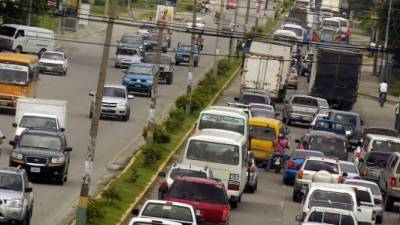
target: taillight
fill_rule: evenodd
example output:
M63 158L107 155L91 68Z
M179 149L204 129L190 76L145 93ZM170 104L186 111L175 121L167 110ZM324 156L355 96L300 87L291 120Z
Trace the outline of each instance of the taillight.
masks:
M240 187L240 182L238 181L233 181L231 179L228 183L228 190L233 190L238 191Z
M230 210L229 206L225 206L223 209L221 218L222 222L226 222L228 219Z
M340 183L344 183L345 178L343 177L345 176L339 176L338 179L339 184Z
M303 222L306 218L307 214L308 213L304 212L302 214L302 220Z
M298 164L295 162L289 162L288 164L288 168L292 168L293 169L297 168Z
M381 199L375 199L374 202L376 204L382 204L383 202L383 200Z
M303 174L305 173L301 170L299 171L298 171L297 175L298 179L303 179Z
M396 187L397 185L397 181L395 177L392 177L390 181L390 183L392 187Z
M374 210L373 209L372 214L371 220L374 221L376 220L376 210Z
M248 168L248 172L253 173L255 170L254 165L249 165Z

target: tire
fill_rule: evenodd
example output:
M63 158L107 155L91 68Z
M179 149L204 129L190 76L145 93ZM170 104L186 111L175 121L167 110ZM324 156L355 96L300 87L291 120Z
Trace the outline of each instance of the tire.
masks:
M287 177L286 178L284 175L282 180L284 185L290 185L290 182Z
M64 76L68 75L67 74L67 70L66 70L61 74Z
M386 193L385 200L385 210L389 212L392 212L394 207L393 208L394 203L394 199L390 196L387 194Z
M291 125L291 121L288 117L286 120L286 123L288 126Z
M129 110L126 115L122 116L122 120L126 122L129 120L130 116L130 110Z
M200 63L198 61L194 61L194 67L198 67L198 63Z
M383 216L377 216L376 219L376 224L382 224L383 220Z
M61 176L57 177L55 183L56 181L56 184L61 186L64 185L65 180L66 182L66 177L64 174Z
M298 85L294 86L294 90L298 90L298 86L296 86Z
M232 209L236 209L238 205L238 201L229 201L229 203Z
M175 63L176 67L177 66L181 63L177 61Z
M301 202L301 194L295 191L293 191L292 200L295 202Z
M169 73L171 74L167 77L166 82L166 84L170 85L171 83L172 85L173 77L173 73Z
M16 53L23 53L22 47L21 46L17 46L14 51Z

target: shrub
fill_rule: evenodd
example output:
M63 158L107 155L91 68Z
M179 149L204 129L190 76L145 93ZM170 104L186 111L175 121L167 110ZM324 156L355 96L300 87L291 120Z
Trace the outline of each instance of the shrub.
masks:
M229 63L228 59L223 59L219 61L218 66L218 75L224 76L228 74L227 73L230 69L231 68L231 64Z
M117 191L115 186L113 186L109 188L103 192L102 197L105 198L108 203L113 203L115 201L119 201L121 200L121 196L119 192Z
M130 171L129 180L130 182L135 183L136 183L137 179L141 176L140 175L136 169L134 168L133 167Z
M204 103L201 99L197 93L196 95L193 91L191 102L191 114L193 114L200 111L204 108ZM186 107L186 104L188 100L185 94L182 96L178 97L176 101L175 100L176 107L185 111Z
M161 145L157 144L146 144L143 149L144 159L144 166L150 166L152 165L162 158L162 153L164 149Z
M164 127L158 124L156 124L154 128L154 134L153 138L155 143L164 144L169 143L171 140L171 136L166 130Z
M184 109L180 108L175 108L177 109L174 109L169 112L169 116L167 120L164 123L166 130L170 132L181 128L185 119L185 116Z
M87 221L89 224L93 222L97 221L102 218L104 218L105 212L103 204L90 198L88 202L87 215Z

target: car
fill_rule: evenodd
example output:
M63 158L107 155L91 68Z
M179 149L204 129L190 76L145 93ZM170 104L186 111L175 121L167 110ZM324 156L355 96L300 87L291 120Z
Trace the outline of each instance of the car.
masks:
M160 225L182 225L182 223L173 222L169 220L163 219L155 219L145 218L133 217L130 221L128 225L155 225L153 224Z
M159 27L155 24L151 23L147 23L140 26L138 31L137 32L138 35L144 38L146 38L153 35L158 36L159 31ZM164 31L163 36L167 43L167 44L168 49L171 45L172 39L172 33L170 29L168 29L164 28Z
M248 151L249 158L248 161L248 180L247 184L245 188L245 191L250 193L254 193L257 191L258 185L258 170L256 165L255 158L254 154L250 151Z
M324 113L316 113L314 116L314 117L311 123L310 122L310 127L314 127L317 121L320 120L325 120L327 118L328 114Z
M326 131L330 132L335 133L338 135L346 136L347 135L345 134L349 135L349 131L348 130L346 134L345 125L343 123L334 121L326 120L320 119L322 120L317 120L314 125L314 126L311 127L311 130Z
M393 211L394 207L394 202L400 202L400 152L394 152L390 157L384 171L380 175L379 186L382 192L385 197L384 204L386 211Z
M297 173L294 186L292 198L294 202L300 202L307 189L309 189L309 185L314 182L339 183L344 183L344 177L340 169L338 160L330 159L323 157L312 157L307 157Z
M106 84L104 87L100 116L110 116L120 118L124 121L128 121L130 117L130 104L129 99L133 99L133 95L130 95L126 87L122 85L114 84ZM93 117L95 106L95 92L91 91L89 94L92 98L89 116L91 118Z
M321 42L326 42L330 43L332 42L336 43L340 43L341 39L341 32L340 28L323 27L320 31L320 36Z
M121 37L120 40L117 41L118 46L117 47L117 53L119 49L127 49L125 48L132 49L137 49L141 54L144 50L144 40L142 36L128 33L124 33Z
M357 209L355 212L356 217L360 225L361 224L370 224L374 225L376 222L376 218L377 212L375 211L375 207L374 198L372 192L369 187L362 186L353 184L346 184L344 185L349 185L354 191L356 195L357 203Z
M298 70L294 67L293 66L290 70L290 71L287 82L287 86L292 87L296 90L298 89L298 81L299 77L297 71Z
M184 203L192 205L194 208L197 216L201 217L205 224L221 224L227 225L229 222L230 207L228 199L227 192L223 183L216 179L210 179L191 177L177 177L165 197L165 201L171 201Z
M311 156L318 157L324 157L324 154L321 152L309 150L296 150L291 153L291 154L289 158L285 163L283 169L283 175L282 179L284 184L287 185L293 183L294 183L298 171L301 167L307 157Z
M232 19L225 19L221 22L223 22L222 27L222 31L234 32L236 26L237 26Z
M398 137L385 136L383 135L368 134L365 139L361 146L357 148L354 152L354 156L353 159L357 164L359 160L363 158L365 154L372 151L389 152L400 152L400 138Z
M245 89L241 90L239 97L235 97L234 100L235 101L244 105L249 105L252 103L262 104L267 105L273 105L269 96L267 92L261 90L253 89Z
M324 153L325 157L330 158L342 160L348 160L348 152L347 150L348 146L348 142L346 137L342 135L338 135L332 132L324 131L312 130L302 136L300 140L295 140L296 143L304 143L304 149L311 150L319 151Z
M67 143L66 137L63 132L58 131L44 130L27 129L22 132L20 138L16 141L13 140L8 143L14 147L10 154L9 162L9 166L14 167L20 167L25 169L30 179L39 178L44 178L46 179L51 178L55 180L57 184L62 185L68 180L68 171L70 163L70 153L72 149Z
M160 69L159 80L165 81L164 82L169 85L172 84L173 80L174 70L174 64L172 60L171 56L166 53L161 53L160 60ZM154 52L147 52L144 56L142 62L145 63L155 64L156 62L156 55L158 55Z
M44 51L39 60L39 71L44 72L46 72L57 73L65 76L67 73L69 65L68 60L65 54L66 53L55 51Z
M146 218L154 220L163 219L183 224L197 225L198 224L195 211L192 205L188 204L171 201L157 200L147 200L141 208L140 210L136 209L132 210L132 214L140 218Z
M162 182L159 187L158 196L159 199L163 199L165 194L169 189L173 183L175 179L174 178L187 176L192 177L209 178L213 178L212 170L211 169L207 167L203 167L190 164L178 163L174 163L171 168L167 173L163 172L159 172L159 176L164 178Z
M116 56L114 64L115 69L116 68L127 68L131 65L136 63L140 63L142 59L142 56L140 50L136 48L126 47L118 47L116 52Z
M312 121L315 114L316 114L320 107L320 102L317 98L310 96L306 95L302 95L296 94L297 95L293 95L289 101L285 100L285 103L282 116L283 116L283 122L285 122L289 125L293 122L304 122L310 124Z
M374 209L376 212L376 223L380 225L383 221L383 197L378 185L374 182L365 180L357 179L345 179L345 184L355 185L360 186L366 187L370 189L372 193L374 200L375 206L374 204Z
M362 142L364 142L364 140L368 134L374 134L388 136L394 137L398 137L398 134L396 130L388 128L378 127L368 127L370 128L365 128L362 133L363 135Z
M359 113L347 111L331 110L328 116L328 120L331 120L339 122L345 124L346 130L349 134L348 136L349 142L353 147L353 149L360 144L362 137L362 131L363 121L360 114Z
M300 215L296 216L296 220L303 223L300 224L305 225L325 225L329 224L342 225L357 225L359 224L354 213L354 212L346 210L334 208L322 207L312 207L305 217L304 222L302 222L303 216L304 215Z
M156 51L157 49L158 39L158 35L154 34L146 37L144 37L144 50L145 52L152 51ZM162 44L161 48L162 52L167 53L168 49L168 42L166 38L164 36L162 39Z
M360 174L360 173L357 167L353 162L345 161L341 160L340 162L339 160L339 166L342 172L347 174L346 175L345 178L348 179L361 179Z
M28 179L27 173L23 168L17 167L4 167L0 169L0 179L1 183L0 188L0 198L2 203L0 209L0 223L6 223L30 225L33 212L33 203L34 199L32 186Z
M195 30L199 30L199 31L203 32L205 28L205 24L202 18L198 17L196 19L196 25ZM193 28L193 22L188 22L186 23L187 27L186 31L190 32Z
M175 55L175 65L179 65L182 63L190 63L191 51L191 45L189 44L184 44L179 42L177 46L176 52ZM200 46L198 45L195 46L194 59L194 67L196 67L199 65L200 55Z
M126 87L128 93L135 93L144 94L151 98L152 94L153 82L155 76L157 72L156 67L154 64L141 63L139 64L133 64L126 70L123 78L122 85Z
M372 181L378 183L380 178L381 173L382 173L386 166L389 159L392 154L391 152L372 151L374 152L369 152L363 157L365 158L360 158L359 161L358 166L361 173L362 178L366 180Z

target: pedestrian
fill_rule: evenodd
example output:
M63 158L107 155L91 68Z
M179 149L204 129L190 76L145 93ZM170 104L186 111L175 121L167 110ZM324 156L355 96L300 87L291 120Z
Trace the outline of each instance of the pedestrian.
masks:
M397 104L396 103L395 112L395 129L399 134L400 130L400 97L399 100Z
M371 41L370 46L370 57L373 57L376 49L376 43L373 41Z
M236 58L239 58L240 52L242 45L241 41L237 40L236 43Z

